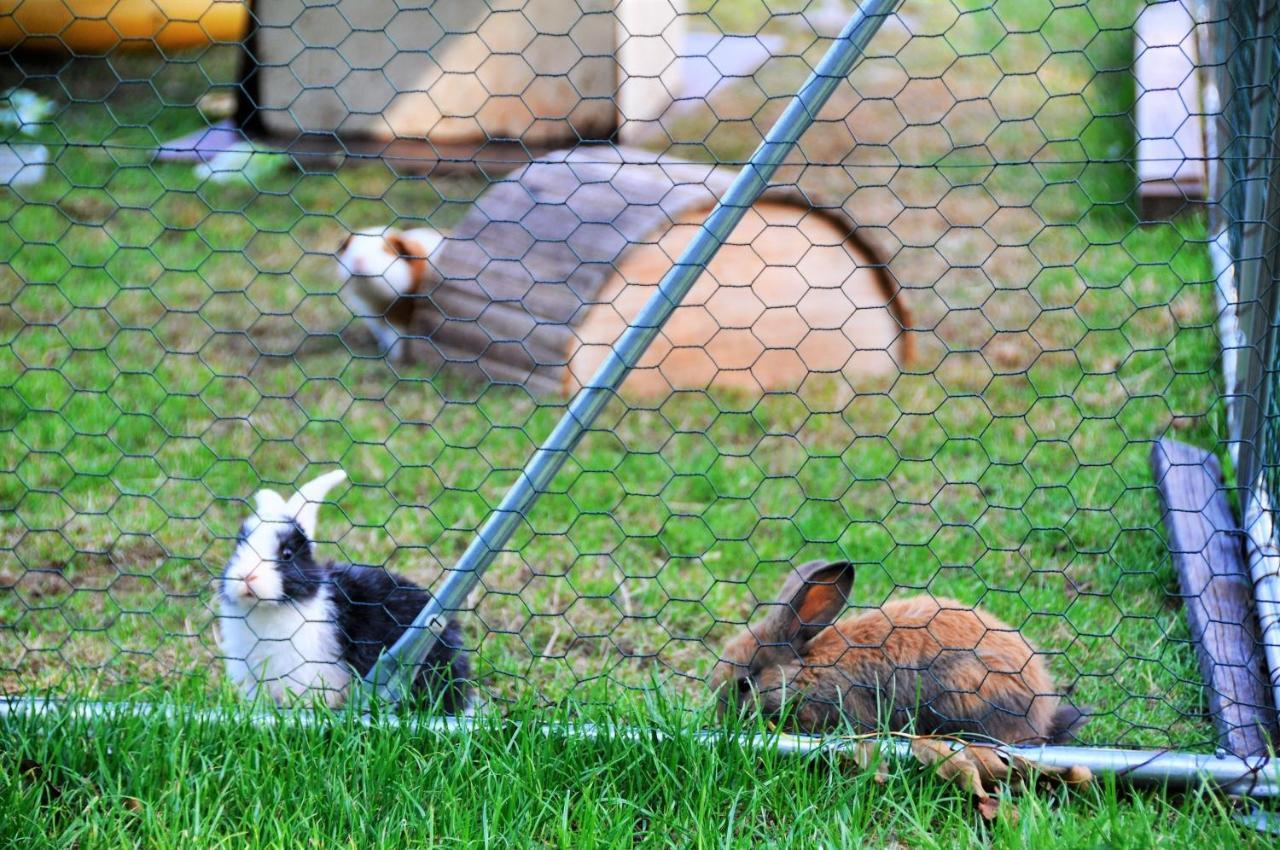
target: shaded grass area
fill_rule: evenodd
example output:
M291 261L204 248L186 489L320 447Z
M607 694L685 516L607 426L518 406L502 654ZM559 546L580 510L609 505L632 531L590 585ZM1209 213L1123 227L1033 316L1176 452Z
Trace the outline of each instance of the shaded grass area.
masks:
M790 758L733 744L701 745L690 736L696 714L622 708L596 719L660 729L666 735L632 740L553 739L519 725L547 715L515 712L510 722L485 721L469 736L449 736L381 726L362 728L339 718L310 728L288 718L276 727L256 727L242 719L209 724L182 712L168 720L150 716L115 717L95 723L58 714L37 721L12 719L0 726L0 832L15 844L32 847L324 846L387 847L423 846L700 847L886 846L891 847L1269 847L1268 838L1233 822L1231 803L1210 793L1127 792L1107 782L1074 793L1044 791L1004 800L997 820L985 823L960 791L909 764L891 764L886 784L833 757Z
M1096 711L1088 740L1157 746L1212 744L1146 460L1151 440L1165 433L1212 447L1219 427L1213 292L1201 219L1137 229L1131 210L1128 2L1055 10L1047 3L914 9L807 136L788 178L844 205L882 246L918 320L921 360L887 379L816 376L796 392L757 398L716 392L680 394L648 406L613 403L471 599L463 623L488 698L577 699L623 706L654 687L702 700L701 682L722 643L777 586L788 562L838 556L857 562L856 606L925 591L986 605L1052 654L1055 675ZM211 589L255 488L288 485L340 463L353 481L321 515L324 554L387 566L428 583L456 558L563 409L514 387L483 387L421 366L389 367L338 299L331 254L347 229L396 222L450 227L485 187L481 177L405 178L385 163L349 161L327 170L280 173L251 186L199 183L188 166L152 163L146 148L203 123L193 104L212 83L231 79L230 56L217 52L171 65L136 56L23 68L27 83L64 104L46 134L58 167L38 186L0 191L0 679L3 689L133 695L141 684L202 696L219 687ZM671 115L668 143L681 155L741 159L823 45L793 34L787 54L724 92L707 111Z

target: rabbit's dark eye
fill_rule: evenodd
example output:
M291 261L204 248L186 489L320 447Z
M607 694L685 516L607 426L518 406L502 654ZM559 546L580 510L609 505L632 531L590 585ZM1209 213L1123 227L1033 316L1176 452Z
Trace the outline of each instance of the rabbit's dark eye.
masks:
M749 694L752 688L750 680L748 677L743 677L738 680L738 690L740 694L745 695Z
M293 559L294 554L294 550L291 546L285 545L280 550L280 560L285 561L289 561Z

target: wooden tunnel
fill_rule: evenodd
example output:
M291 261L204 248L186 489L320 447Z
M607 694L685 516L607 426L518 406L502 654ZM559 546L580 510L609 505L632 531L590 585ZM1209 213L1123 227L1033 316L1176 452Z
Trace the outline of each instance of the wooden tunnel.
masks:
M488 189L430 259L444 280L421 296L415 307L415 335L427 343L414 350L418 356L477 367L487 379L522 383L538 395L571 393L591 376L726 189L734 174L708 165L657 157L648 152L601 146L556 153L527 165ZM855 224L840 210L813 208L797 190L771 188L744 218L623 386L627 397L660 399L672 390L728 387L755 393L795 389L813 373L880 374L896 369L910 357L907 313L884 266L856 236Z

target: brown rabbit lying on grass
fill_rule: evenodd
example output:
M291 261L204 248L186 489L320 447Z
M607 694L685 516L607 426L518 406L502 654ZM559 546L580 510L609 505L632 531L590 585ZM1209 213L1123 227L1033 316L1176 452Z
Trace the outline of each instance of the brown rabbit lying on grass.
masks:
M982 610L953 600L924 596L886 603L882 608L834 622L846 607L855 572L850 563L811 562L795 569L784 584L775 605L727 645L711 679L721 710L783 718L785 709L792 726L809 733L831 731L848 721L858 732L907 731L920 735L959 734L983 736L1014 745L1064 741L1086 718L1080 711L1062 703L1044 659L1017 630Z

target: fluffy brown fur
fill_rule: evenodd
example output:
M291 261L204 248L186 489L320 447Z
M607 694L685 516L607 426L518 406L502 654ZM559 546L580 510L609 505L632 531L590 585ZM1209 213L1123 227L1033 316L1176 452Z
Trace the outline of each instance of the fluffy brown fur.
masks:
M1044 659L1018 631L984 611L950 599L919 597L886 603L881 609L834 622L846 605L855 570L851 564L812 562L794 570L768 612L729 643L711 677L721 711L760 712L771 718L787 717L798 730L816 734L849 722L861 733L884 728L921 734L965 734L985 736L1009 743L1036 743L1062 740L1084 720L1079 710L1063 705Z

